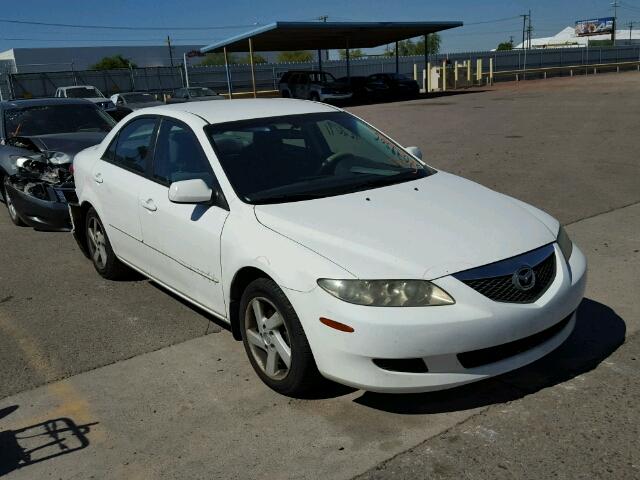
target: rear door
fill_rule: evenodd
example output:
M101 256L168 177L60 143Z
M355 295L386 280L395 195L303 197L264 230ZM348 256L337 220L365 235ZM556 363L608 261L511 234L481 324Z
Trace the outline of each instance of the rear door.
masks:
M220 239L228 211L217 206L202 204L180 204L171 202L168 197L169 186L174 182L182 180L202 179L213 189L217 184L211 165L196 135L187 124L173 118L163 117L158 134L152 169L149 179L145 182L140 194L139 213L150 274L157 279L190 299L224 317L225 311L221 281Z
M103 156L95 165L92 173L100 203L99 213L115 252L122 259L143 269L142 235L139 218L138 203L138 195L146 181L145 176L150 166L154 145L158 121L156 117L138 117L127 123L113 140Z

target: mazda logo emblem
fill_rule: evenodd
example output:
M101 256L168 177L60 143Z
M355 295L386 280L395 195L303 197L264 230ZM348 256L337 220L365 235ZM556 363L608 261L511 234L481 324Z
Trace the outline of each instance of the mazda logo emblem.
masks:
M535 273L531 267L527 266L522 266L513 274L512 279L513 284L518 290L525 291L531 290L535 286L536 280Z

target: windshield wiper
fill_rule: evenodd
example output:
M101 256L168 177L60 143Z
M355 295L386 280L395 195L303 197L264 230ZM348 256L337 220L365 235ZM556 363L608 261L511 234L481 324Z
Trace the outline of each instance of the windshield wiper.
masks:
M268 195L261 196L259 195L245 198L252 203L257 204L263 204L282 203L290 201L301 201L321 198L328 195L325 193L292 193L288 194Z

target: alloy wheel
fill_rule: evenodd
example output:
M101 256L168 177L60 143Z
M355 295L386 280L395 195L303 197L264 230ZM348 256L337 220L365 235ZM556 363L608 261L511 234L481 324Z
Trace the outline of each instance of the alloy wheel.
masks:
M106 240L102 226L95 216L89 219L87 234L88 234L89 246L91 256L94 262L99 269L103 269L106 267L107 259Z
M248 303L245 314L245 332L250 351L259 368L270 378L276 380L283 380L288 374L291 367L291 345L290 336L282 315L271 301L263 297L255 297Z
M14 220L17 220L18 216L17 211L10 196L9 195L7 190L5 186L4 194L6 203L10 217Z

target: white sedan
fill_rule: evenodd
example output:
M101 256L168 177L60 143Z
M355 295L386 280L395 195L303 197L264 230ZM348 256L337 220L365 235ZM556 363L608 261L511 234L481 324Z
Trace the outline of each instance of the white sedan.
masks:
M301 396L318 387L327 379L366 390L385 392L417 392L448 388L507 372L538 359L560 345L572 332L586 283L586 259L555 219L534 207L423 163L416 147L405 148L359 118L332 106L289 98L176 104L136 111L114 128L102 143L77 154L74 163L78 204L71 207L76 237L102 277L115 279L131 268L229 324L235 338L243 341L250 363L265 384L284 395Z

